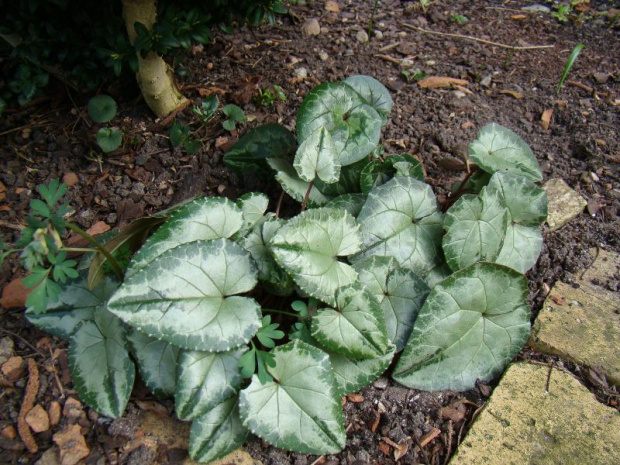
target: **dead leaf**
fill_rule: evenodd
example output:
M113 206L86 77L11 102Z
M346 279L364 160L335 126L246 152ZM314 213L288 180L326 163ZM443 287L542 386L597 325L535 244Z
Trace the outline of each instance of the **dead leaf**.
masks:
M5 185L0 181L0 201L4 200L6 196L7 189Z
M394 457L397 462L402 456L403 456L407 453L409 445L406 441L400 444L393 441L387 437L383 437L382 440L386 442L390 446L394 447ZM411 438L406 438L409 440Z
M473 92L466 88L461 85L454 85L453 88L462 92L465 94L473 95Z
M391 450L390 446L386 443L382 441L380 441L378 445L378 446L382 453L389 456L390 454L391 456Z
M21 278L15 279L5 286L2 292L2 296L0 299L0 306L6 309L13 308L18 308L25 307L26 300L31 291L31 289L25 287L22 283L22 277Z
M64 405L62 413L65 417L77 419L83 414L83 410L81 402L73 397L69 397L66 401Z
M76 184L77 184L79 180L78 175L72 172L68 172L63 176L62 180L68 187L72 187Z
M418 81L419 87L431 89L445 87L450 87L454 85L458 85L463 86L467 85L469 82L465 80L456 78L436 76L431 76Z
M56 433L53 437L54 442L57 444L60 450L60 457L62 465L75 465L81 460L88 456L90 452L84 437L81 433L81 427L78 425L69 425L60 432Z
M102 221L98 221L89 228L86 232L92 236L96 236L97 235L102 234L110 230L111 228L108 224Z
M153 412L160 415L167 416L169 413L166 407L159 403L154 401L144 401L136 400L136 403L140 409L147 411Z
M516 20L522 20L527 18L527 15L519 14L515 15L513 15L512 14L511 19Z
M336 2L331 0L327 0L325 3L325 10L331 12L337 13L340 12L340 6Z
M442 418L451 420L454 422L458 422L464 419L465 416L465 412L451 406L447 407L440 408L440 413Z
M12 210L10 206L6 205L0 205L0 212L10 212Z
M205 88L198 88L197 90L199 94L201 97L205 97L216 94L221 96L225 95L227 91L226 90L216 86L211 86L213 87Z
M375 411L373 412L375 417L371 425L370 426L370 430L374 433L375 433L380 423L381 415L382 414L378 411Z
M40 404L38 404L28 412L25 417L26 422L33 432L38 433L49 430L50 424L49 417L47 413Z
M522 93L516 91L508 90L500 90L499 93L502 94L511 96L516 99L523 99L524 97Z
M441 434L441 430L435 427L421 437L419 442L421 447L425 447L427 445L435 439Z
M554 110L552 109L548 109L544 110L541 116L541 125L544 130L548 130L550 126L551 120Z
M364 401L365 399L362 395L356 394L349 394L348 393L347 398L350 402L356 403L360 403Z
M230 97L232 102L240 106L247 105L257 93L257 92L261 78L260 76L249 76L241 80L241 82L237 85L237 89L231 93Z
M472 122L468 120L461 124L461 128L465 130L466 129L471 129L469 128L473 127L473 122Z
M38 369L33 359L28 359L28 365L29 375L28 382L26 386L25 393L18 416L18 429L19 435L30 453L36 453L38 450L38 446L29 428L25 418L27 413L33 409L40 382Z

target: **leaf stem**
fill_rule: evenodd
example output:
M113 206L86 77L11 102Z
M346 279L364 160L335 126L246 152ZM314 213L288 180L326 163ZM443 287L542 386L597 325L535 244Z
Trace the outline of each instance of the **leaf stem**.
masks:
M74 224L72 223L66 223L66 227L77 234L85 239L90 243L96 248L98 252L105 256L113 270L119 281L122 281L124 276L123 270L117 261L108 250L103 247L95 238Z
M301 211L304 212L307 207L308 202L310 194L311 191L314 185L314 180L310 181L310 182L301 207Z
M70 253L91 253L96 252L98 251L92 248L79 248L67 247L63 247L62 251L63 250Z
M266 308L267 309L263 309L263 311L271 313L276 313L285 315L290 316L295 318L300 319L300 315L294 313L276 309Z

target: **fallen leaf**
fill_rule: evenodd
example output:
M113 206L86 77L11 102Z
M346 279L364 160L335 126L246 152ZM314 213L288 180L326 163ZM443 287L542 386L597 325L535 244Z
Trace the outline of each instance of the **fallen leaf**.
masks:
M462 92L466 94L473 95L473 92L466 88L461 85L455 84L453 87L453 88Z
M387 437L383 437L382 440L386 442L390 446L394 447L394 457L396 461L397 461L403 456L407 453L409 445L406 441L400 444L393 441ZM411 438L406 438L409 440Z
M441 430L435 427L421 437L419 442L421 447L425 447L427 445L435 439L441 434Z
M380 423L381 415L382 414L378 411L375 411L373 412L375 417L371 425L370 426L371 431L374 433L375 433Z
M77 184L79 180L78 175L72 172L68 172L63 176L62 180L68 187L72 187L76 184Z
M16 278L4 287L0 301L0 306L6 309L13 308L20 308L25 307L26 300L31 291L31 289L25 287L22 283L22 278Z
M47 413L40 404L38 404L28 412L25 417L26 422L33 432L38 433L49 430L50 424L49 417Z
M340 6L335 1L331 0L327 0L325 3L325 9L326 11L338 13L340 10Z
M12 210L10 206L6 205L0 205L0 212L10 212Z
M542 126L544 130L548 130L550 126L551 120L554 110L552 109L547 109L545 110L544 110L541 116L541 126Z
M198 88L197 90L200 96L202 97L206 97L214 94L218 94L222 96L226 94L226 90L216 86L211 86L213 87L205 88Z
M69 425L60 432L54 434L53 439L60 449L60 457L62 465L75 465L81 460L88 456L90 452L84 437L81 433L81 427L78 425Z
M247 105L257 93L259 87L259 83L262 77L259 76L248 76L241 80L241 82L237 85L237 89L231 93L230 97L232 102L240 106Z
M0 181L0 201L4 200L6 196L7 189L5 185Z
M144 401L136 400L136 403L139 408L143 410L153 412L157 414L165 416L169 414L169 413L166 407L159 403L154 401Z
M390 454L391 456L391 450L390 446L386 443L382 441L380 441L378 446L382 453L389 456Z
M524 98L522 93L516 91L508 90L500 90L499 93L502 94L511 96L516 99L522 99Z
M513 15L512 14L511 19L516 20L522 20L527 18L527 15L519 14L515 15Z
M17 422L19 435L26 446L30 453L36 453L38 450L38 446L29 428L25 418L27 413L33 408L39 388L40 381L38 369L33 359L28 359L28 366L29 376L25 391L24 397L20 409Z
M89 228L86 232L92 236L96 236L97 235L102 234L110 230L111 228L108 224L103 221L98 221Z
M450 87L454 85L458 85L463 86L468 84L468 81L461 79L454 78L448 77L435 76L431 76L418 81L419 87L431 89L445 87Z
M461 128L464 129L468 129L472 127L473 127L473 123L469 120L462 123Z
M364 401L365 400L363 396L358 394L349 394L348 393L347 398L350 402L356 403L360 403Z

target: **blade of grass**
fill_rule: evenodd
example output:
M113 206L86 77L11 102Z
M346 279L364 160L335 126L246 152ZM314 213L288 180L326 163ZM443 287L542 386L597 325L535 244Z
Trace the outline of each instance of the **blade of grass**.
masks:
M563 73L560 80L556 90L556 94L559 94L562 87L568 75L576 60L584 46L583 44L579 44L575 46L575 47L568 58L564 68Z

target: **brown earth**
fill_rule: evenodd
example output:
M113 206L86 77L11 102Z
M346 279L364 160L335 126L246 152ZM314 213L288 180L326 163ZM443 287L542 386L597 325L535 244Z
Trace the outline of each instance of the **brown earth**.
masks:
M9 109L0 122L0 231L6 243L16 239L37 185L59 177L73 182L68 197L75 210L73 220L86 229L100 220L113 228L197 194L235 197L250 190L268 190L275 204L280 192L250 176L238 177L222 164L222 156L240 135L260 124L277 121L293 130L297 111L306 92L321 82L337 81L354 74L369 74L384 83L391 91L395 105L382 139L387 152L409 152L423 160L428 179L439 198L447 198L451 184L464 174L454 169L464 148L482 126L493 121L513 129L529 143L542 167L545 179L562 178L589 202L585 211L560 231L544 231L545 245L537 265L529 273L533 319L555 281L573 282L592 262L590 248L620 251L620 148L619 129L620 51L618 12L611 2L590 1L581 15L574 15L563 24L548 13L521 10L533 1L436 1L424 12L417 2L381 1L374 17L375 36L366 44L356 37L369 26L374 2L339 0L339 12L328 11L323 0L295 6L274 25L240 29L234 36L218 33L210 46L196 48L181 61L190 74L180 82L185 94L194 99L215 92L222 103L237 103L252 120L231 133L223 130L219 115L202 129L187 109L176 121L190 123L205 146L194 156L170 145L167 126L153 120L133 84L127 82L107 90L119 103L120 113L114 121L124 132L125 146L112 154L101 155L92 138L96 128L85 116L86 96L68 94L64 85L56 83L49 96L23 108ZM109 421L86 408L70 409L76 398L67 369L67 343L47 336L26 322L21 309L1 308L0 313L0 356L2 363L0 403L0 463L35 463L56 441L87 463L178 463L187 453L179 445L136 442L145 432L131 422L142 411L155 408L166 417L172 410L170 402L154 408L146 388L137 384L125 418ZM402 387L384 377L345 401L348 447L340 454L323 458L280 451L255 438L247 446L250 453L265 464L334 464L395 463L395 451L401 455L400 463L446 463L491 392L493 383L465 392L422 392ZM41 382L34 401L49 413L61 409L56 422L33 435L39 452L29 452L16 430L29 372L26 360L35 360ZM564 364L606 404L618 407L618 387L604 388L605 380L580 367ZM409 83L401 71L418 69L426 74L467 80L461 88L423 89L414 79ZM259 90L281 85L288 98L265 108L256 99ZM555 91L570 51L580 42L585 45L559 95ZM23 273L16 262L7 262L0 272L0 287ZM318 35L302 35L303 22L316 17L322 29ZM553 359L524 349L518 357L548 363ZM620 291L619 280L605 283L611 290ZM58 436L59 431L73 432L75 437ZM553 111L547 126L542 119ZM460 25L457 15L469 20Z

